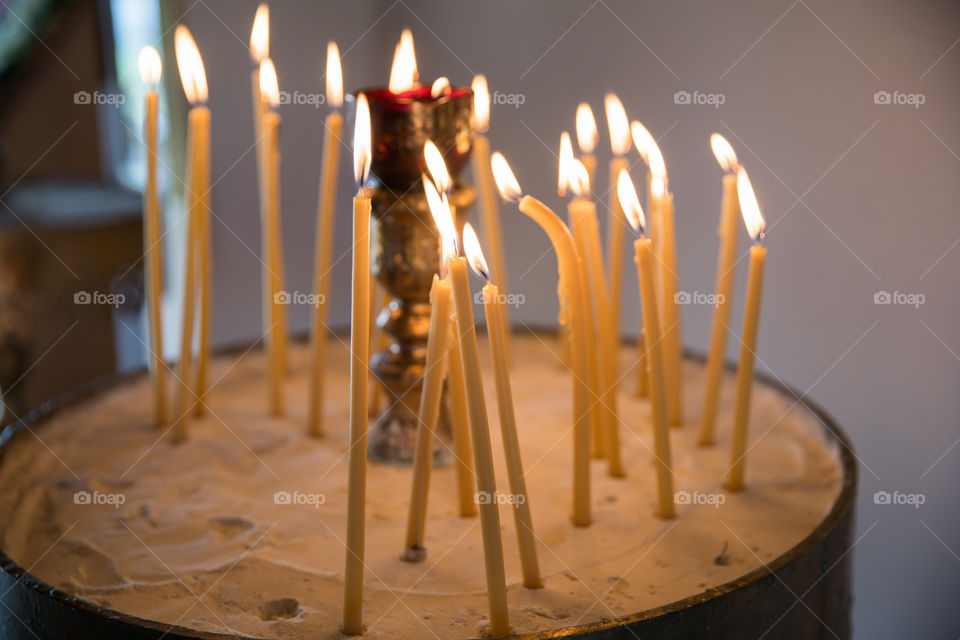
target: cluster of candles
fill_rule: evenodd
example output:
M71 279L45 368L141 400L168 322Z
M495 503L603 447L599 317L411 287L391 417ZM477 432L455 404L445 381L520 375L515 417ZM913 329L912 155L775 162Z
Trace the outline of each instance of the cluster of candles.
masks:
M460 515L480 515L492 634L509 633L505 578L498 500L476 500L477 495L497 496L493 459L467 270L469 265L486 283L481 291L494 367L497 403L511 494L525 498L513 506L525 588L542 588L510 385L510 324L504 304L506 278L496 191L539 225L548 236L558 259L562 338L573 385L572 524L583 527L591 523L590 456L605 458L609 475L622 477L617 408L620 303L625 296L621 268L625 224L638 234L634 244L642 312L637 358L638 394L651 400L659 518L675 517L669 427L682 424L682 361L673 196L669 190L665 160L653 136L639 121L629 122L623 105L613 93L604 98L613 156L609 166L611 198L605 263L591 187L596 170L597 127L589 106L582 103L576 113L579 160L566 131L560 138L559 185L560 196L568 196L568 224L539 200L524 194L504 155L492 152L484 134L489 124L489 97L485 77L474 78L474 179L493 269L489 268L478 237L470 223L458 234L448 197L453 185L440 150L430 141L424 149L423 189L440 238L441 260L430 291L431 311L404 558L413 561L424 558L424 531L434 435L445 379L451 391ZM178 25L174 38L179 72L188 102L185 275L176 416L171 422L166 402L160 307L160 208L157 190L157 92L162 60L151 46L140 53L140 72L148 86L144 135L148 166L144 203L144 236L152 383L158 425L172 423L178 440L187 436L187 414L203 414L210 346L211 280L210 235L210 114L203 62L188 29ZM708 358L700 444L713 444L733 286L738 208L752 239L728 484L731 491L743 490L749 408L765 256L763 218L749 179L727 140L714 133L709 144L724 171L715 311ZM371 165L371 123L367 98L358 94L352 147L357 193L353 201L353 227L348 492L343 632L361 634L371 319L370 234L371 201L366 187ZM263 244L263 312L269 376L268 404L271 414L282 415L287 329L282 299L284 272L280 229L278 80L269 52L269 11L259 6L251 33L252 83ZM343 93L338 47L331 41L327 48L326 91L331 111L326 119L319 193L314 293L321 301L328 295ZM323 396L327 333L325 304L317 304L311 323L311 358L308 427L310 434L323 436ZM398 95L417 86L418 75L411 34L405 30L395 52L388 90ZM630 146L636 146L647 167L647 204L643 209L628 171ZM450 91L450 81L441 77L431 86L434 99Z

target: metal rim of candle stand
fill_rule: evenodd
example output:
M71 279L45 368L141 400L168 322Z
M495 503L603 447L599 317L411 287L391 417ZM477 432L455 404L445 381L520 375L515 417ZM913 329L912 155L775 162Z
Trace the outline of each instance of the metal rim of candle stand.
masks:
M754 377L757 381L782 393L808 412L820 422L827 437L838 445L843 484L840 492L827 515L804 539L771 561L735 579L674 602L614 619L511 636L527 640L543 640L600 633L687 610L743 588L783 569L812 550L851 515L856 495L858 476L856 457L848 437L826 411L793 388L761 372ZM0 572L14 583L7 588L8 593L21 586L32 591L34 609L48 609L51 615L60 605L90 616L92 620L104 620L113 635L105 635L104 624L94 630L95 635L81 635L69 637L138 638L160 638L202 640L225 640L229 639L260 640L255 637L196 630L151 620L104 607L47 584L31 574L0 549ZM41 427L58 413L94 396L145 375L146 369L108 375L44 403L4 429L0 436L0 465L12 439L35 427ZM522 330L514 329L513 334L556 335L556 330L526 328ZM249 344L218 350L218 356L242 353ZM703 354L684 351L685 360L701 362L706 359ZM736 370L736 364L729 361L725 363L726 370ZM624 344L635 345L634 341L622 340ZM18 621L18 613L7 607ZM138 635L119 635L136 631ZM7 613L0 610L0 620Z

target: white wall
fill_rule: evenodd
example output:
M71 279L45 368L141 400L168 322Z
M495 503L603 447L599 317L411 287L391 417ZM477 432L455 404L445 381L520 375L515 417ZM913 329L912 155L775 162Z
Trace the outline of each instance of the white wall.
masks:
M960 466L960 411L960 309L953 284L960 262L960 128L957 124L960 12L948 2L678 2L668 3L594 2L383 2L272 2L273 52L283 90L319 91L326 40L335 37L344 52L344 73L348 90L386 81L393 46L403 26L414 31L422 78L447 75L465 84L476 71L487 74L492 90L525 97L523 106L494 105L491 136L494 147L506 153L526 190L555 204L555 153L561 129L572 130L575 105L588 99L601 119L603 92L617 90L632 118L641 118L661 141L676 198L681 287L689 292L713 290L720 175L708 148L707 135L717 130L731 139L750 175L769 223L767 279L758 351L762 369L809 393L851 434L862 462L856 573L856 637L956 637L960 630L955 600L960 586L960 529L955 492ZM259 243L253 155L240 156L252 144L247 43L255 2L209 0L192 6L185 17L206 57L214 121L214 206L226 225L215 225L216 333L224 343L259 335ZM283 210L290 289L310 288L322 108L283 107ZM528 298L513 318L532 325L551 324L555 316L555 266L544 235L511 207L502 208L513 289ZM684 311L685 345L705 349L711 309L692 306ZM342 325L348 318L349 258L335 268L331 320ZM873 504L874 491L922 492L927 501L920 509ZM921 308L874 305L874 293L882 290L924 294ZM677 105L672 98L677 90L724 94L722 107ZM924 94L921 108L873 104L876 90ZM335 245L339 256L350 246L346 214L338 220ZM599 192L606 191L607 140L602 119ZM629 297L622 319L627 331L636 325L636 301ZM348 212L349 169L343 165L340 201ZM740 316L745 272L740 263L735 309ZM306 311L293 316L295 328L306 328Z

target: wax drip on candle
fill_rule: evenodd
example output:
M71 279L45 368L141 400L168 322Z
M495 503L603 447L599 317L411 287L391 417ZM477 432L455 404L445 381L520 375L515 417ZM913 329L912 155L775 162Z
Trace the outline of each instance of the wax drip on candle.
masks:
M762 214L753 188L746 171L742 167L737 169L737 188L740 207L747 232L755 244L761 244L765 236L765 221Z
M629 123L625 109L619 98L613 93L607 93L604 100L605 110L610 138L612 151L615 156L623 156L629 152L631 140Z
M578 141L578 145L581 153L588 154L593 154L599 137L595 119L591 107L586 103L580 103L577 108L576 113L576 130Z
M329 41L327 48L326 71L326 93L327 103L334 109L340 109L343 102L343 87L342 68L339 50L337 44L333 41Z

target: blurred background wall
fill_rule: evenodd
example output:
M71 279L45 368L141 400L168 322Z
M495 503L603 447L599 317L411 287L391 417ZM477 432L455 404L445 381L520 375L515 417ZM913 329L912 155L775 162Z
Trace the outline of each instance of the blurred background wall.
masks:
M708 135L717 130L729 139L747 168L768 222L768 265L757 366L821 403L852 436L861 464L858 541L855 550L856 637L957 638L960 628L955 598L960 588L960 522L956 494L960 471L960 312L955 283L960 267L960 122L960 8L953 2L783 0L765 3L684 1L663 3L610 0L458 3L398 0L309 3L271 2L271 51L283 91L321 93L326 40L340 43L347 90L386 83L394 45L405 26L414 33L422 81L446 74L456 84L468 84L475 73L484 73L500 100L492 104L491 144L506 154L525 190L556 206L556 153L561 130L573 131L576 103L590 101L601 127L597 197L607 203L609 145L602 108L604 92L617 91L631 119L640 119L659 138L675 193L681 290L710 293L714 283L721 174L709 150ZM222 345L260 336L259 225L255 187L248 42L255 0L174 0L162 3L160 25L181 21L192 29L206 63L213 120L215 336ZM323 106L283 105L283 217L289 290L310 290ZM511 289L526 298L512 316L521 328L554 324L556 265L544 234L511 206L501 207ZM342 171L330 318L340 327L349 320L350 168L345 161ZM706 350L712 307L692 304L683 310L683 340L690 349ZM70 115L28 120L31 130L59 136L76 117ZM921 493L922 507L874 503L876 491ZM171 114L183 112L169 45L165 65ZM171 253L176 255L177 182L167 175ZM621 325L632 335L639 315L635 296L626 297ZM738 270L733 331L739 331L745 272L743 259ZM44 149L6 149L25 170ZM919 304L877 304L881 292L908 294ZM113 1L114 12L136 14L151 2ZM80 128L64 137L74 161L83 148ZM59 82L82 87L42 51ZM306 330L306 307L292 309L293 330ZM625 252L626 292L635 291L630 251ZM644 167L634 152L634 178L641 181ZM180 149L175 126L166 149ZM737 340L730 340L728 357L737 357ZM125 45L135 52L146 40Z

